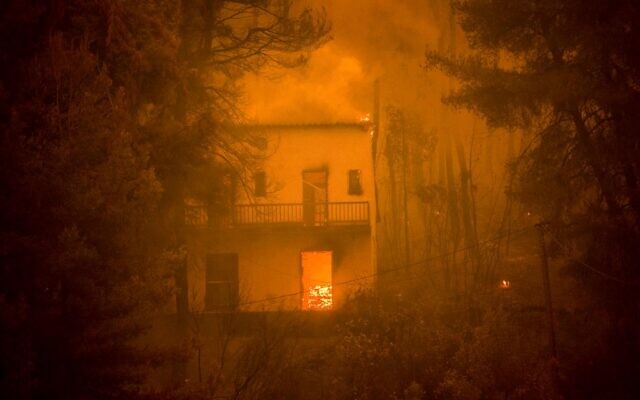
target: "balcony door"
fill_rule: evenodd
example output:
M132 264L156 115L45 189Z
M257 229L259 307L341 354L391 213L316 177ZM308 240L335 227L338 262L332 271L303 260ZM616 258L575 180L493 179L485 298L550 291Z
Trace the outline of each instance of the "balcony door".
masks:
M316 226L326 224L327 220L327 170L307 170L303 172L303 214L304 224L308 226Z

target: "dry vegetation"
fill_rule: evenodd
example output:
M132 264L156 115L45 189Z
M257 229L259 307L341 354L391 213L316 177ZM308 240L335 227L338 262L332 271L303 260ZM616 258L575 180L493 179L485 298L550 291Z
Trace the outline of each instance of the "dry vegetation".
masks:
M226 169L253 169L259 161L251 156L261 141L227 127L241 121L238 79L265 66L292 67L300 65L329 37L329 21L322 10L296 9L286 0L212 1L107 0L33 1L8 0L0 3L0 344L0 397L22 399L295 399L634 399L640 397L640 245L640 10L633 0L464 0L452 2L450 43L427 55L427 67L452 76L447 105L469 109L489 124L485 135L499 128L522 135L524 146L506 163L508 178L489 189L473 159L475 124L468 142L446 130L427 131L423 116L401 106L385 109L384 142L376 149L385 159L389 182L388 203L395 214L381 238L381 257L375 289L357 294L334 313L199 314L186 308L185 275L184 198L198 195L223 210ZM158 317L177 296L178 318L158 323ZM459 23L470 45L464 52L455 48L455 23ZM550 291L541 274L541 263L549 262ZM534 224L544 222L544 251ZM423 234L413 236L406 227L410 218ZM171 332L156 337L153 323ZM213 157L225 154L224 166Z

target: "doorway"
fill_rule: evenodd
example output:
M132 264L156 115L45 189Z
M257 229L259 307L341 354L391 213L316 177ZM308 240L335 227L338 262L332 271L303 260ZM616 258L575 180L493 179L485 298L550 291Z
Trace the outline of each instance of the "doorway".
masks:
M304 225L309 226L318 226L327 224L327 170L310 170L308 171L303 171L303 217Z
M301 251L302 287L303 292L302 301L302 310L330 310L333 305L332 266L332 251Z

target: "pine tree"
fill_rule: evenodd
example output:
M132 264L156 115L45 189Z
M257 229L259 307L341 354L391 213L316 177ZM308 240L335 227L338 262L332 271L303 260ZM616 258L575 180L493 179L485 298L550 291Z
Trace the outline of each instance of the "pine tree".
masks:
M176 256L180 251L181 204L189 190L213 193L222 185L216 181L204 186L197 173L208 170L207 177L217 175L211 155L218 142L234 147L239 160L252 138L232 137L219 128L233 121L237 91L234 84L244 70L272 61L281 63L304 54L322 40L327 33L324 17L307 10L295 15L286 1L227 2L207 1L177 3L154 0L125 1L12 1L0 4L0 29L3 51L0 55L0 209L1 221L0 318L1 334L0 389L3 398L133 398L143 394L145 376L153 366L167 358L167 354L142 342L152 317L162 311L170 297ZM242 13L255 13L257 20L245 27L224 13L239 7ZM194 29L204 22L207 30Z
M593 310L606 315L609 322L603 323L609 337L605 339L608 355L600 361L607 366L573 370L573 377L590 389L573 393L574 398L630 396L638 391L630 377L639 371L637 339L640 335L640 322L636 311L640 302L636 289L640 281L640 252L640 209L638 184L640 136L636 133L640 120L640 58L636 49L640 43L640 9L635 1L537 0L463 0L455 2L455 10L472 48L468 54L455 58L433 52L427 54L428 64L459 78L460 88L445 100L452 104L474 110L494 126L523 130L528 133L529 143L524 152L510 165L515 183L509 193L552 227L555 252L566 256L569 248L575 249L569 271L590 290Z

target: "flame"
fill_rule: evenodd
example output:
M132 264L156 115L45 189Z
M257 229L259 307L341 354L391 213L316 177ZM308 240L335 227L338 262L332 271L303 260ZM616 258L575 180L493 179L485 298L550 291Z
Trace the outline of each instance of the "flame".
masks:
M309 292L307 298L307 309L312 310L326 310L331 309L332 305L332 285L315 285L309 289Z
M500 284L500 288L505 289L509 289L510 287L510 281L506 280L501 280Z
M369 123L371 120L370 114L368 113L360 117L360 122L365 123Z

